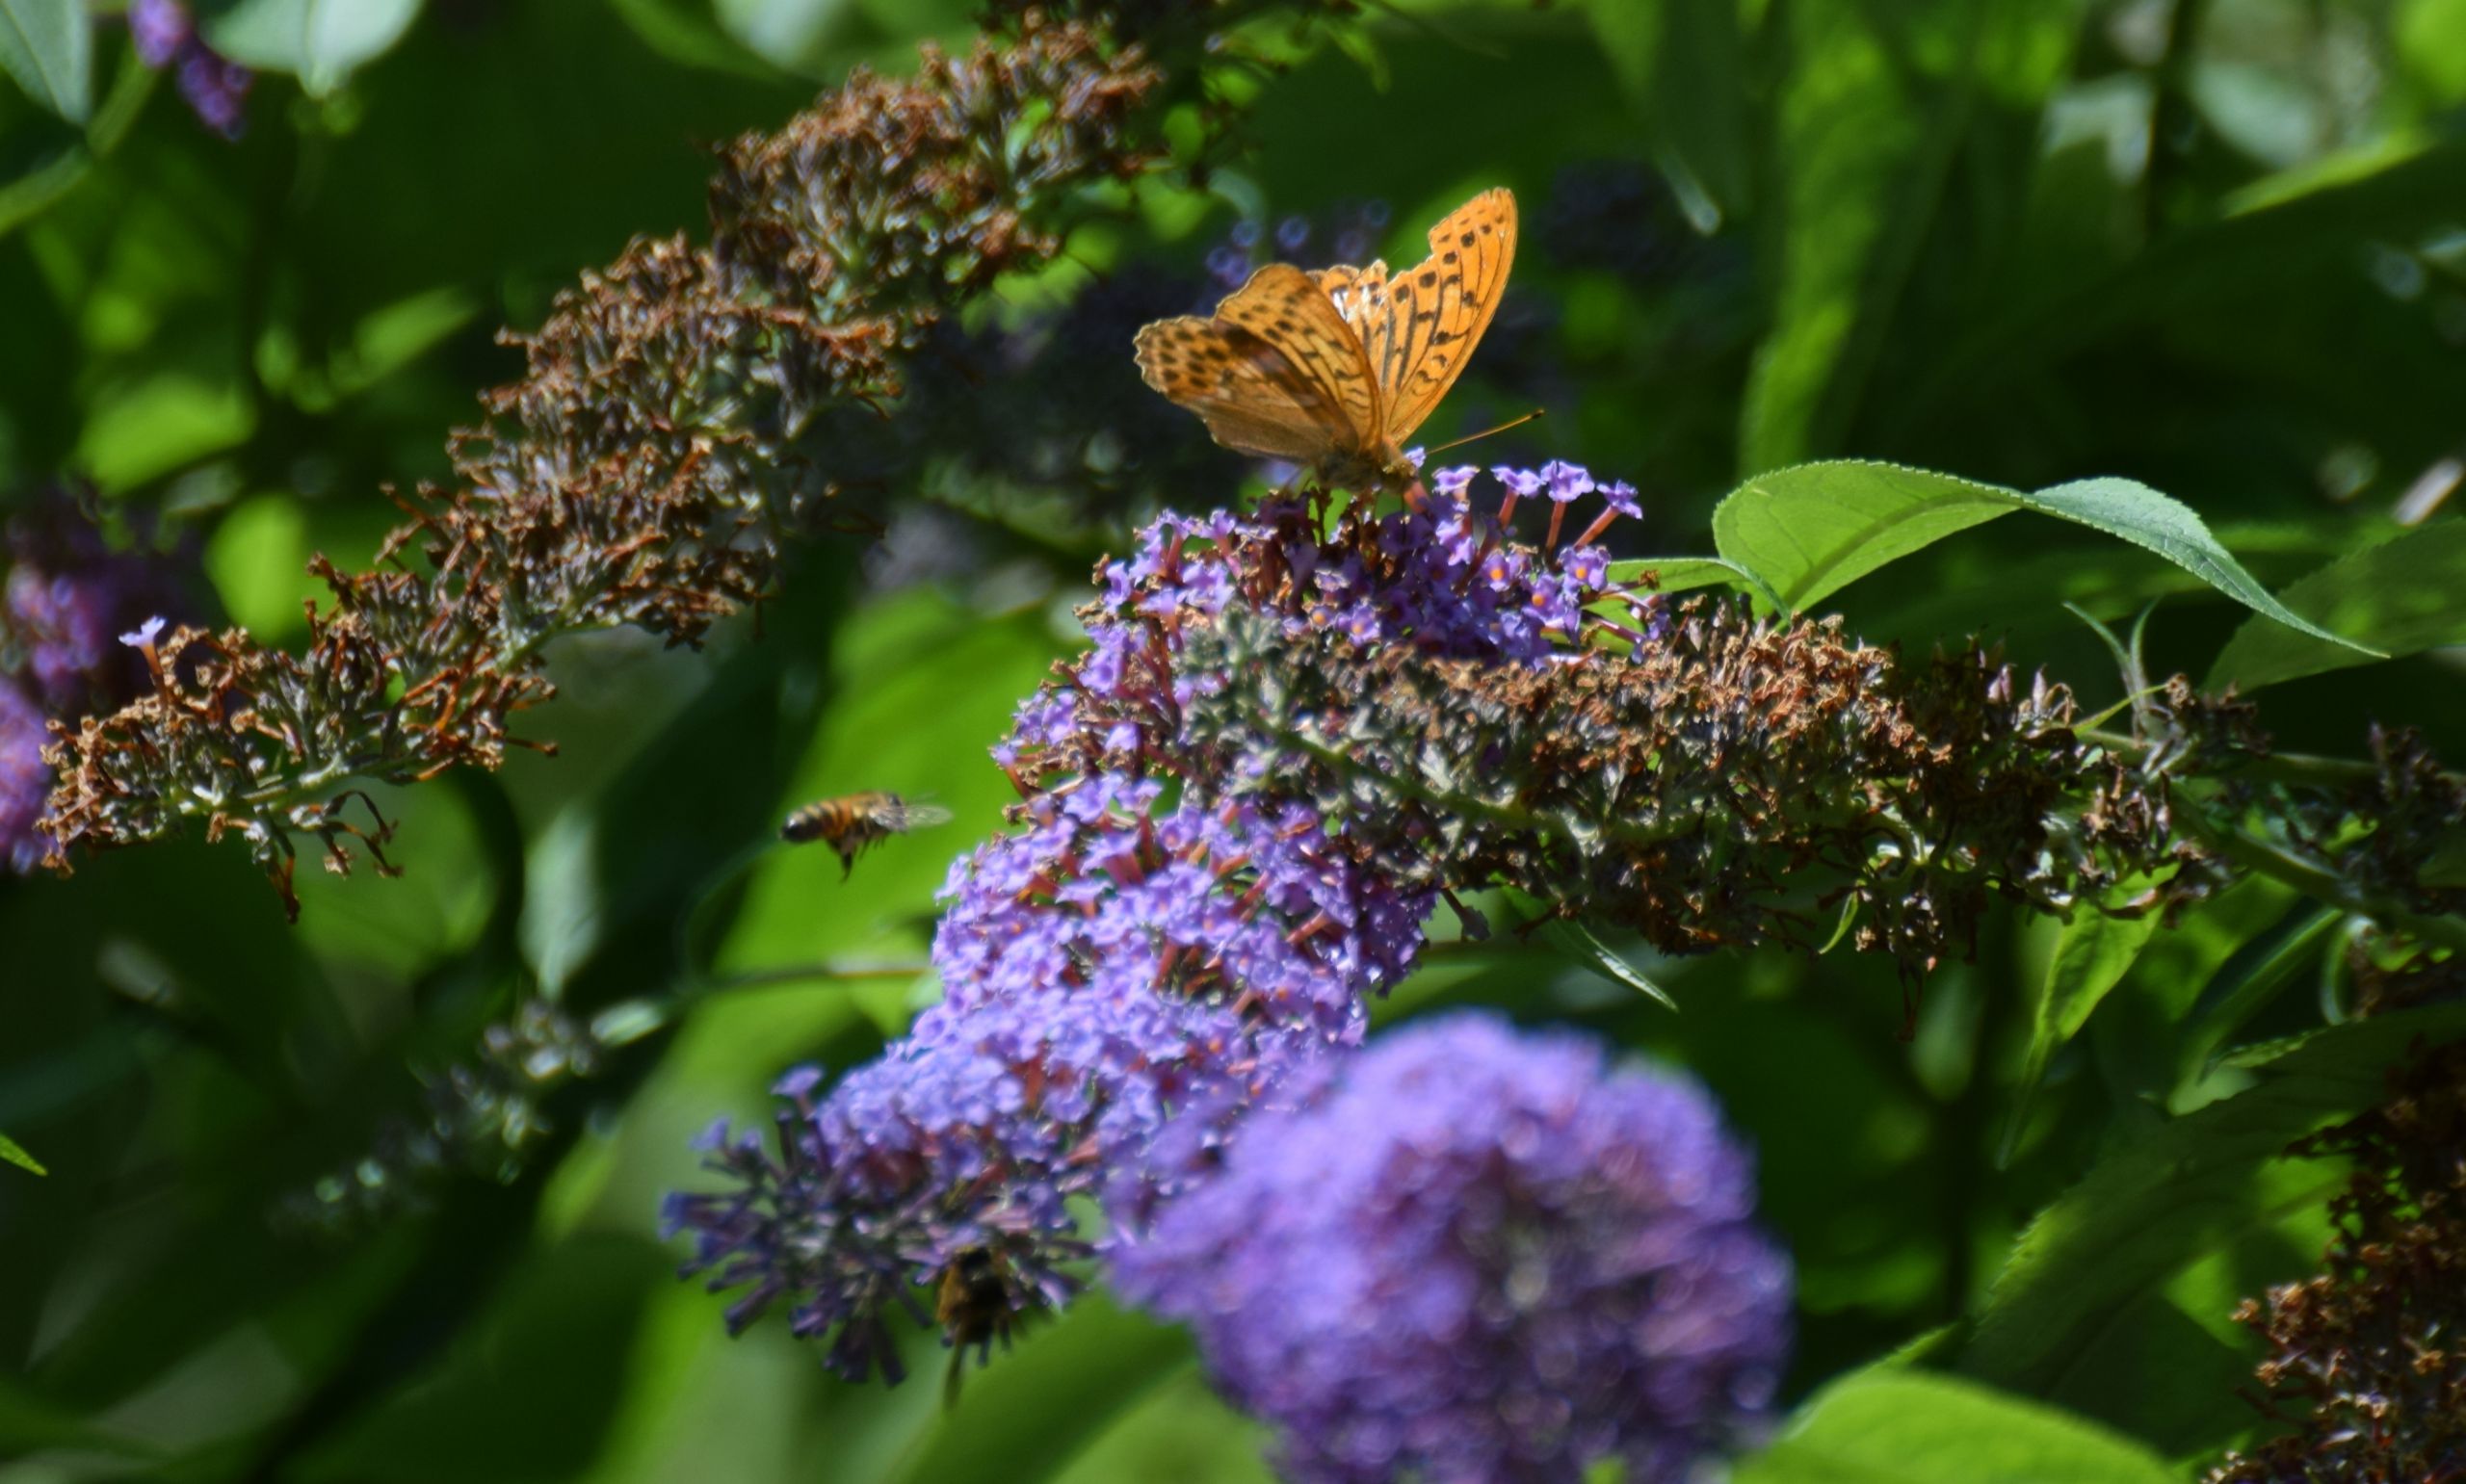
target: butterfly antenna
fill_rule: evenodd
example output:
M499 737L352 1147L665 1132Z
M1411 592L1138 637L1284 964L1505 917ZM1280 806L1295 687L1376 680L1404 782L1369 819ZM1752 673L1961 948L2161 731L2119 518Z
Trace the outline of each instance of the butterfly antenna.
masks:
M1466 435L1428 450L1426 456L1431 456L1511 430L1546 415L1546 409L1536 407L1527 413L1504 423L1472 434Z

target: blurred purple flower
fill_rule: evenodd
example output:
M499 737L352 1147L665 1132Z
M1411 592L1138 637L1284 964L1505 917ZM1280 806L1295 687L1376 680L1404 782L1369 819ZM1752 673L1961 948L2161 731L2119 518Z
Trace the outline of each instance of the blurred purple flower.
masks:
M197 39L182 50L177 63L176 80L180 92L201 121L228 140L237 140L245 130L245 102L254 77L249 68L219 54Z
M1194 1327L1204 1359L1230 1399L1278 1428L1288 1475L1312 1484L1375 1484L1378 1481L1579 1480L1595 1460L1617 1457L1635 1481L1681 1481L1704 1456L1740 1441L1770 1404L1791 1340L1791 1269L1786 1256L1753 1221L1752 1163L1699 1085L1667 1073L1610 1070L1593 1044L1566 1033L1527 1035L1489 1016L1463 1015L1406 1028L1297 1077L1230 1139L1220 1175L1167 1206L1144 1237L1115 1244L1112 1271L1127 1297Z
M129 0L126 16L136 55L144 67L159 69L168 65L194 34L193 24L184 5L175 0Z
M48 842L34 828L42 812L51 782L50 770L39 756L48 740L44 713L15 682L0 675L0 862L18 873L31 872L47 851Z
M186 6L178 0L131 0L126 13L134 49L141 64L151 69L172 68L178 91L200 120L227 139L237 139L245 129L244 100L254 79L250 70L215 51L198 33Z
M24 646L26 666L38 694L52 704L67 704L81 693L88 675L105 660L107 640L121 595L109 567L51 572L28 560L10 569L6 584L6 622Z

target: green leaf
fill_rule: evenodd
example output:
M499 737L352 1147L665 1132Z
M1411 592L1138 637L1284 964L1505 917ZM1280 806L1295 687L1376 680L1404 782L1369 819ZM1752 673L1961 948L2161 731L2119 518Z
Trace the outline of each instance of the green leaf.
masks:
M353 71L386 51L404 35L421 8L421 0L243 0L212 24L210 39L216 47L236 60L262 70L293 73L311 97L324 97L343 86Z
M2178 1473L2149 1449L2084 1418L1954 1377L1890 1367L1869 1368L1829 1386L1799 1408L1776 1443L1737 1469L1733 1484L2176 1484Z
M2397 52L2411 79L2440 102L2466 101L2466 0L2414 0L2400 7L2393 30Z
M2032 494L1877 461L1837 460L1801 465L1750 479L1723 501L1713 517L1716 544L1723 557L1760 571L1794 608L1803 608L1851 582L1943 537L2022 508L2081 524L2152 551L2253 610L2323 640L2377 654L2317 626L2280 604L2228 554L2191 508L2137 482L2113 477L2074 482Z
M2037 272L2012 275L1991 301L1978 301L1949 344L1932 349L1876 413L1873 435L1885 446L1902 446L1958 426L1994 425L2018 406L2035 406L2052 375L2065 385L2064 403L2086 385L2069 371L2092 346L2134 354L2164 345L2212 366L2219 354L2254 358L2235 384L2257 391L2291 376L2300 378L2302 405L2337 401L2359 411L2400 408L2428 378L2417 372L2390 378L2417 337L2377 337L2360 357L2325 349L2353 346L2362 328L2339 300L2365 244L2409 242L2444 229L2466 184L2466 144L2424 131L2395 139L2353 168L2322 173L2299 169L2267 177L2217 220L2164 234L2108 269L2086 251L2046 260ZM2248 336L2293 307L2309 323L2281 341ZM2389 427L2412 425L2409 411Z
M2196 1002L2183 1040L2181 1094L2207 1075L2213 1055L2222 1044L2294 980L2297 971L2320 961L2324 939L2347 919L2345 914L2334 908L2315 905L2273 942L2261 938L2231 959Z
M714 7L719 22L739 42L777 67L792 68L822 65L826 60L827 44L847 17L848 0L718 0Z
M1575 919L1559 919L1546 925L1541 935L1557 949L1619 985L1644 995L1675 1012L1680 1008L1673 998L1603 942L1587 924Z
M1093 1440L1055 1476L1056 1484L1118 1484L1125 1480L1172 1480L1176 1484L1277 1484L1265 1457L1272 1444L1267 1426L1234 1409L1212 1391L1195 1367L1182 1369Z
M0 237L41 215L44 211L75 191L118 146L140 113L158 76L139 63L132 52L125 57L113 85L81 134L63 125L54 125L61 139L55 148L37 151L19 174L0 185Z
M720 24L707 0L613 0L613 8L655 52L675 64L769 81L777 79L778 70Z
M2000 1149L1999 1161L2008 1160L2052 1056L2077 1034L2103 999L2122 979L2159 926L2161 915L2153 911L2126 919L2086 907L2059 933L2033 1008L2033 1027L2013 1106ZM2117 895L2128 898L2153 885L2147 877L2137 877L2122 884Z
M1976 203L1962 201L1961 175L1993 153L1997 115L2011 108L2033 113L2063 73L2077 28L2070 7L1934 2L1891 5L1820 4L1771 8L1756 51L1787 60L1767 117L1774 166L1758 195L1774 288L1771 329L1758 348L1739 418L1740 465L1745 472L1772 468L1839 447L1855 424L1880 363L1897 349L1924 296L1942 232L1980 231Z
M2288 586L2280 596L2289 609L2321 625L2370 643L2395 658L2448 644L2466 643L2466 519L2451 518L2427 524L2321 568ZM2351 646L2328 643L2255 618L2245 623L2228 641L2209 672L2203 688L2217 691L2231 683L2246 693L2281 681L2366 663Z
M2440 1006L2335 1027L2310 1037L2260 1071L2255 1086L2157 1129L2106 1159L2037 1217L2016 1244L1981 1315L1962 1364L1966 1372L2035 1395L2054 1393L2123 1310L2157 1291L2185 1266L2317 1196L2317 1185L2335 1181L2337 1170L2323 1166L2319 1182L2261 1179L2272 1171L2308 1177L2309 1162L2289 1172L2282 1151L2314 1129L2374 1105L2385 1093L2383 1072L2420 1038L2441 1039L2466 1029L2466 1006Z
M1724 558L1763 574L1791 612L1804 607L1862 576L1954 533L2001 517L2013 508L2005 489L1946 475L1866 461L1821 461L1752 478L1721 501L1712 519L1716 544Z
M1014 1355L999 1357L992 1366L969 1374L957 1407L907 1459L895 1477L936 1484L1036 1480L1056 1473L1159 1385L1170 1380L1189 1364L1189 1342L1182 1333L1113 1306L1100 1292L1079 1297L1058 1320L1030 1328Z
M2232 558L2189 507L2131 479L2105 477L2069 482L2032 494L2016 493L2011 497L2020 507L2081 524L2140 546L2184 568L2227 596L2285 625L2322 640L2377 658L2383 657L2368 646L2316 625L2279 602Z
M1604 54L1630 98L1650 121L1657 162L1699 229L1709 231L1746 207L1749 188L1745 53L1735 0L1669 0L1664 5L1596 5L1589 10Z
M5 70L37 104L63 118L82 125L91 111L90 59L92 25L82 0L0 0L0 70Z
M0 187L0 236L35 218L69 193L91 173L94 157L82 143L72 143Z
M22 1147L5 1133L0 1133L0 1161L17 1166L38 1176L46 1176L49 1172L45 1167Z
M0 1455L21 1459L51 1451L86 1453L133 1460L160 1461L167 1450L160 1443L130 1436L125 1432L98 1424L76 1406L42 1393L21 1375L0 1376Z

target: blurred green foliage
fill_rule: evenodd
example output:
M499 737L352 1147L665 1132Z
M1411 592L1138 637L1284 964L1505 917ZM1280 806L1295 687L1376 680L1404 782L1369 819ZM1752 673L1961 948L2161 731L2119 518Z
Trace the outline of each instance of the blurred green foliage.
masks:
M944 1416L931 1387L846 1388L774 1322L733 1341L653 1232L659 1195L697 1179L689 1140L716 1113L756 1119L782 1065L864 1058L924 1003L934 888L1010 794L984 751L1074 632L1087 562L1144 511L1114 490L987 491L941 477L932 497L964 534L939 575L898 585L846 542L808 550L777 601L697 655L617 635L565 640L539 730L563 754L387 795L404 878L303 879L298 930L240 854L192 842L95 858L67 879L0 880L0 1124L49 1175L0 1167L0 1479L1257 1481L1256 1431L1209 1395L1181 1336L1092 1299L1033 1333ZM1539 6L1418 0L1370 12L1358 45L1310 53L1265 90L1231 168L1084 234L1083 263L1177 273L1202 296L1201 256L1246 209L1273 221L1378 197L1391 259L1474 187L1512 185L1527 213L1514 296L1434 438L1543 405L1496 454L1568 457L1640 485L1648 518L1622 554L1710 551L1714 502L1748 478L1818 456L1885 459L2021 490L2121 475L2173 494L2298 614L2402 656L2379 665L2251 615L2178 566L2083 528L2032 518L1962 531L1822 598L1877 640L1999 639L2101 706L2123 695L2112 656L2065 605L2120 627L2148 605L2147 667L2243 680L2285 747L2359 756L2369 722L2424 727L2446 758L2466 756L2457 484L2466 402L2466 0L1673 0ZM441 437L518 364L493 338L635 235L698 227L709 143L780 121L821 84L967 26L957 0L404 0L365 7L271 0L204 8L217 43L263 70L245 139L225 144L67 0L1 0L0 484L23 490L66 473L197 539L212 604L269 638L299 633L308 553L361 565L397 514L380 489L446 476ZM2178 1479L2254 1428L2234 1300L2310 1268L2334 1171L2272 1160L2287 1139L2369 1098L2416 1021L2325 1029L2314 995L2269 979L2211 1039L2186 1018L2255 983L2253 949L2312 921L2289 891L2255 880L2138 943L2008 918L1928 981L1906 1039L1889 971L1847 954L1634 961L1681 1006L1672 1014L1541 942L1440 946L1381 1019L1471 1002L1580 1026L1703 1076L1759 1147L1767 1211L1800 1267L1799 1425L1745 1479ZM351 1162L488 1023L535 993L586 1017L652 1002L660 1026L546 1101L550 1128L501 1171L453 1173L337 1237L268 1226L278 1199ZM876 850L845 884L826 854L762 850L780 814L810 797L872 787L934 796L958 820ZM2214 1052L2318 1032L2268 1076ZM2328 951L2316 931L2280 978L2307 986ZM934 1337L915 1333L910 1369L938 1371ZM1959 1444L2008 1439L2010 1471ZM1126 339L1109 395L1137 393Z

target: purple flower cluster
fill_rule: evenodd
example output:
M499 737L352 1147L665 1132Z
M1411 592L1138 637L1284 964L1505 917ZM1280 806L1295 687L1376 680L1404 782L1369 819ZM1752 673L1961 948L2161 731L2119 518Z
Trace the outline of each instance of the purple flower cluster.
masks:
M142 64L152 69L172 68L178 90L200 120L227 139L238 139L245 128L245 100L254 78L249 69L221 55L202 39L183 0L130 0L127 15L134 49Z
M1604 586L1607 559L1587 538L1555 555L1517 544L1463 499L1476 470L1436 475L1414 508L1377 518L1355 510L1329 536L1321 511L1288 501L1250 516L1163 517L1142 533L1136 555L1100 571L1103 600L1089 610L1089 649L1022 707L996 758L1022 791L1016 826L955 864L932 956L945 994L902 1041L825 1093L820 1070L800 1067L779 1081L775 1138L717 1125L705 1144L728 1189L672 1195L667 1224L695 1241L687 1271L741 1294L728 1313L734 1328L783 1303L797 1334L828 1338L831 1363L848 1376L900 1372L882 1319L896 1308L926 1317L923 1298L953 1271L998 1278L1014 1313L1059 1305L1074 1288L1065 1264L1088 1254L1070 1201L1095 1197L1123 1239L1210 1176L1243 1114L1300 1069L1361 1041L1367 1002L1410 973L1433 893L1398 884L1344 820L1277 790L1275 743L1203 745L1181 728L1183 710L1224 679L1182 663L1186 640L1238 608L1304 631L1499 663L1539 665L1568 652ZM1592 491L1583 471L1556 465L1535 488Z
M1027 830L1001 837L957 865L934 954L946 996L897 1046L817 1101L822 1073L803 1067L784 1077L776 1156L756 1133L713 1130L714 1165L738 1181L734 1191L671 1197L668 1222L695 1236L695 1271L708 1271L714 1289L750 1286L729 1312L738 1328L784 1297L799 1335L835 1334L830 1359L847 1375L900 1371L879 1319L974 1250L997 1250L1021 1309L1058 1305L1071 1288L1058 1264L1087 1253L1065 1201L1115 1180L1177 1108L1243 1100L1318 1047L1359 1039L1362 979L1402 975L1424 904L1400 900L1353 872L1308 820L1183 807L1153 815L1163 785L1107 774L1029 801ZM1150 1199L1152 1186L1123 1185L1121 1200Z
M1508 491L1494 519L1468 503L1481 470L1468 466L1434 471L1419 504L1317 541L1318 515L1300 502L1271 503L1250 520L1220 512L1201 521L1167 513L1142 532L1136 556L1100 573L1115 619L1091 624L1092 661L1104 676L1135 661L1143 633L1135 618L1160 623L1193 614L1211 618L1238 598L1256 611L1278 614L1288 632L1335 631L1361 644L1404 644L1426 654L1535 665L1565 654L1595 616L1586 609L1607 591L1609 557L1594 541L1617 515L1640 513L1630 484L1597 482L1579 466L1553 462L1536 473L1501 467L1490 474ZM1552 534L1542 550L1513 541L1507 533L1519 500L1538 494L1553 501ZM1057 738L1088 720L1086 698L1107 699L1103 687L1086 687L1083 669L1080 705L1075 711L1049 695L1031 703ZM1568 503L1589 492L1600 494L1608 507L1571 545L1556 550L1557 534ZM1211 683L1206 675L1177 677L1185 689ZM1016 748L995 754L1008 765L1016 759Z
M1129 1298L1193 1325L1209 1367L1229 1398L1278 1428L1289 1477L1328 1484L1580 1479L1594 1460L1619 1458L1634 1481L1682 1480L1701 1456L1735 1441L1771 1401L1790 1341L1790 1263L1754 1223L1752 1164L1700 1086L1667 1074L1610 1071L1594 1046L1571 1035L1521 1035L1497 1019L1466 1014L1402 1029L1351 1057L1308 1068L1247 1118L1218 1177L1165 1207L1147 1236L1114 1252L1113 1277Z

